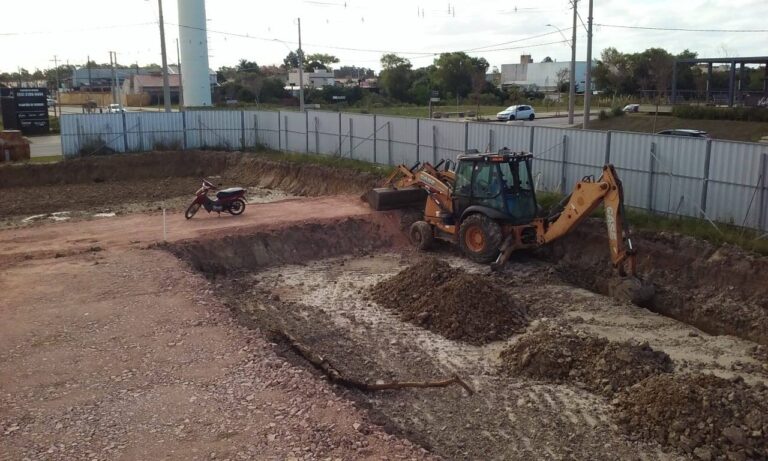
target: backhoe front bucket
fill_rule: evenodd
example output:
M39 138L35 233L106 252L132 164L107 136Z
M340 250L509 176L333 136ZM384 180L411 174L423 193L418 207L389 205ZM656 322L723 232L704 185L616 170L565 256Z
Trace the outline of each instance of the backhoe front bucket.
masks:
M378 211L389 210L413 207L424 207L427 194L424 189L417 187L400 189L386 188L376 188L369 191L365 194L364 199L373 209Z
M609 281L608 291L611 297L625 301L629 301L638 306L645 306L652 301L655 294L655 290L653 285L633 276L617 276Z

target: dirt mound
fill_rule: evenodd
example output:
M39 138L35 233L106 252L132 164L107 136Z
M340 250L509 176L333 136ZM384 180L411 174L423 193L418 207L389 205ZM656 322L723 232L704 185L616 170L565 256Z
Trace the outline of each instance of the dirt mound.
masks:
M692 325L711 334L729 334L768 345L768 257L756 255L730 245L717 247L707 242L690 237L666 232L637 232L632 239L638 254L638 271L656 286L656 296L648 308L654 311ZM545 258L558 263L558 274L566 281L603 294L608 294L607 282L613 274L609 260L608 242L603 221L593 219L587 221L569 235L540 252Z
M500 289L484 276L469 274L442 261L430 258L413 265L394 276L375 285L371 291L371 298L384 307L397 311L403 319L437 333L449 339L458 340L477 345L507 338L513 334L522 331L528 323L526 308L517 304L508 293Z
M513 374L523 374L534 378L555 381L567 381L580 383L592 391L609 395L631 386L650 376L672 371L672 361L666 353L654 350L646 344L635 344L624 342L611 342L606 339L591 336L565 328L551 327L542 327L523 336L516 342L501 353L502 368Z
M691 375L661 375L647 379L619 397L616 404L619 414L619 422L628 432L643 437L657 440L661 444L677 448L701 460L720 459L724 456L729 460L768 459L768 390L762 385L751 387L740 380L730 381L711 375L695 374Z

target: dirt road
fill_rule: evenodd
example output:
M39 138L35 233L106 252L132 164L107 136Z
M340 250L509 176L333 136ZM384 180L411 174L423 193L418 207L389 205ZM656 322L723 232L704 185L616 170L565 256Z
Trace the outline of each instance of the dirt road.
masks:
M220 302L216 287L163 249L142 249L163 236L160 215L133 215L128 217L0 231L0 290L3 294L0 310L0 459L431 459L427 453L369 423L364 413L332 391L331 386L307 370L289 364L273 352L273 345L257 332L238 326ZM273 227L292 222L367 213L356 201L338 196L301 202L291 201L251 207L241 218L202 216L187 222L179 215L168 216L168 240L175 240L215 233L243 232L254 226Z

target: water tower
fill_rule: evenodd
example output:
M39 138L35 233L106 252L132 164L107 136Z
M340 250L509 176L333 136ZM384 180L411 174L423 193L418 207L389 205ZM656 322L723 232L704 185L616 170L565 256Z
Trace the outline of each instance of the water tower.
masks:
M209 73L208 51L206 25L205 0L178 0L179 34L183 95L184 105L193 107L200 106L211 106L211 83Z

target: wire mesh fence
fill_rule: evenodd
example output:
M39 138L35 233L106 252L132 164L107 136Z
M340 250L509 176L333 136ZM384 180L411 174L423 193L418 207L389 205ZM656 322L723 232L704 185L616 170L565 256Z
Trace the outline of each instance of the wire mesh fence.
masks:
M290 111L190 111L169 113L77 114L63 116L61 122L62 151L65 156L89 155L99 151L118 152L198 149L223 150L270 149L347 158L384 165L411 164L452 159L472 148L484 152L504 148L535 153L534 172L537 189L567 194L583 176L599 176L605 163L614 163L624 184L627 205L656 213L709 219L755 229L768 230L768 145L761 144L619 132L612 132L475 122L447 121L400 117L316 111L302 112Z

